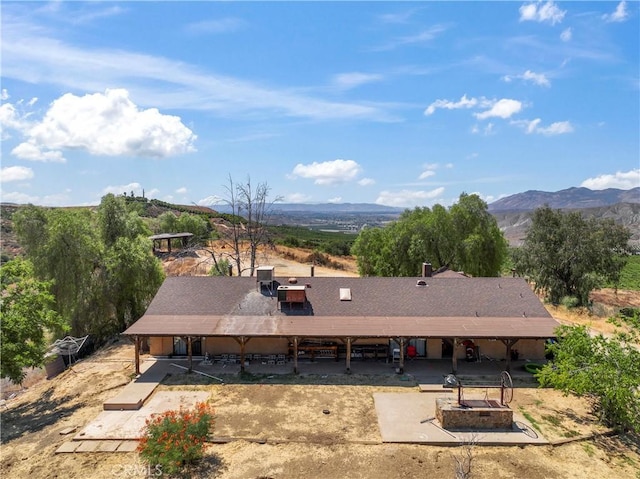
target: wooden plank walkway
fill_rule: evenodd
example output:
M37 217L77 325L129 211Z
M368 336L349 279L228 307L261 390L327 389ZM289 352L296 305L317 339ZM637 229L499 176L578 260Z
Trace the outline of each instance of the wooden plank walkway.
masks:
M103 403L103 410L138 410L151 395L155 389L166 375L167 371L166 365L158 362L156 362L136 379L126 386L123 389L119 394Z

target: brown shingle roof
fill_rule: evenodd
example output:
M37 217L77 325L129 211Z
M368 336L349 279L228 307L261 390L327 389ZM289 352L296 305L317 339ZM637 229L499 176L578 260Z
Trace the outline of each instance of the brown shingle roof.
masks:
M427 337L550 337L557 325L524 280L519 278L378 278L299 278L298 285L306 285L307 305L279 306L275 289L278 284L287 285L286 278L277 278L273 291L258 288L255 278L237 277L171 277L166 279L144 316L124 333L132 335L183 335L206 336L210 335L285 336L356 336L381 337L404 336ZM340 301L340 288L351 289L351 301ZM418 280L424 281L426 285L416 286Z

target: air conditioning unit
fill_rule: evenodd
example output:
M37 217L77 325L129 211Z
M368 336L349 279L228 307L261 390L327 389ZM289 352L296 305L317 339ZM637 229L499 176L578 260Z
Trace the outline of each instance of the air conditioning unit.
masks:
M287 285L285 286L278 286L277 291L277 297L278 303L288 303L291 305L296 304L300 304L304 305L306 302L306 286L302 285Z
M269 287L271 286L275 278L275 266L261 266L256 269L256 279L260 286L265 285Z

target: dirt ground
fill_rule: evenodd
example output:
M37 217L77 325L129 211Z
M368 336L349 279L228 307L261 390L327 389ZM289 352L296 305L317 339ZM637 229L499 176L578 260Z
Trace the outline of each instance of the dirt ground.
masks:
M201 384L202 378L175 374L160 389L202 390L210 393L216 416L214 436L231 442L209 444L204 465L193 477L214 477L222 479L294 478L309 477L344 478L454 477L454 457L462 452L459 448L381 443L373 399L373 392L417 392L415 383L395 384L387 378L376 379L341 375L334 380L339 384L297 384L289 377L287 384L273 384L273 378L254 377L242 379L229 377L226 384ZM2 405L2 446L0 473L3 478L75 478L144 477L144 467L136 453L94 453L54 454L55 450L70 438L59 433L66 428L81 428L97 416L104 400L116 394L132 377L133 346L122 341L80 362L54 379L39 381ZM473 446L473 471L476 478L637 478L640 461L640 447L626 437L599 435L558 446L496 447ZM564 397L551 389L517 388L511 406L532 420L540 433L551 441L574 438L587 434L606 432L594 422L586 401Z
M193 478L215 477L220 479L341 478L388 479L414 477L454 478L454 459L462 454L463 448L381 443L373 399L373 392L417 392L415 383L397 384L384 377L377 379L340 375L332 385L327 378L317 384L289 379L287 384L273 384L273 379L257 377L246 378L250 383L241 383L240 378L225 378L227 384L202 384L202 377L175 375L159 387L163 389L202 390L209 392L216 414L214 436L230 441L208 444L203 466L193 474ZM147 471L136 453L91 453L55 454L55 450L74 435L60 435L67 428L82 428L101 412L103 401L116 395L133 377L133 346L124 340L99 351L49 381L32 372L25 388L0 403L1 421L0 476L7 479L71 478L92 479L145 477ZM511 406L527 417L544 437L551 441L570 439L575 441L555 446L493 447L472 446L474 479L524 478L529 479L591 478L640 479L640 445L635 438L608 435L595 421L585 400L568 397L549 389L517 388ZM306 275L309 265L275 254L264 263L274 265L278 275ZM604 328L606 323L596 318L573 317L559 309L551 313L568 321L582 321ZM315 274L356 275L352 267L338 271L316 267ZM189 269L182 260L174 274L183 274Z

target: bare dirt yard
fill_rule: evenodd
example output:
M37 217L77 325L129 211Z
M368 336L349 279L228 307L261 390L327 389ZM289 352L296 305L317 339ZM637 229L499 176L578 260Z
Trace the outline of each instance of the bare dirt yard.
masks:
M240 377L236 375L225 377L226 384L204 384L201 376L174 374L159 389L207 391L216 412L214 437L225 440L209 444L203 468L192 477L237 479L322 477L327 478L367 478L454 477L454 457L462 452L459 448L404 444L385 444L381 442L373 398L375 392L418 392L415 383L398 381L393 375L378 378L341 375L319 378ZM132 377L133 346L122 340L78 363L55 378L37 382L2 405L2 448L0 472L3 478L78 478L145 477L145 470L136 453L87 453L55 454L56 449L72 437L59 434L67 428L82 428L96 417L102 409L102 402L116 394ZM610 436L596 423L585 400L565 397L550 389L517 388L511 406L526 416L543 436L551 441L571 439L576 441L556 446L490 447L473 446L473 470L475 478L636 478L640 465L640 447L629 436Z
M454 478L454 458L461 455L463 448L381 443L373 397L376 392L417 392L416 383L398 381L393 374L376 378L357 375L299 379L289 376L286 380L275 377L225 377L226 384L204 384L201 376L174 374L160 385L159 389L207 391L216 413L214 437L221 440L208 444L202 468L194 472L192 478L248 479L287 478L345 478L388 479L414 477ZM3 400L0 406L1 423L0 476L7 479L71 478L86 479L123 478L144 478L147 472L136 453L85 453L55 454L56 449L72 438L73 434L61 435L66 430L80 430L102 412L102 403L117 394L133 377L133 346L124 339L102 349L49 381L36 372L30 375L28 387ZM530 479L591 478L640 479L640 445L637 437L607 434L590 413L589 404L583 399L564 396L552 389L516 388L511 406L527 418L542 436L551 441L570 440L567 444L536 446L474 446L472 471L474 479L523 478ZM298 263L300 259L276 255L265 258L264 263L276 266L278 275L305 275L310 265ZM604 327L606 323L594 317L573 316L559 309L551 313L567 321L582 321ZM316 268L316 274L355 275L355 271L346 267L340 271Z

